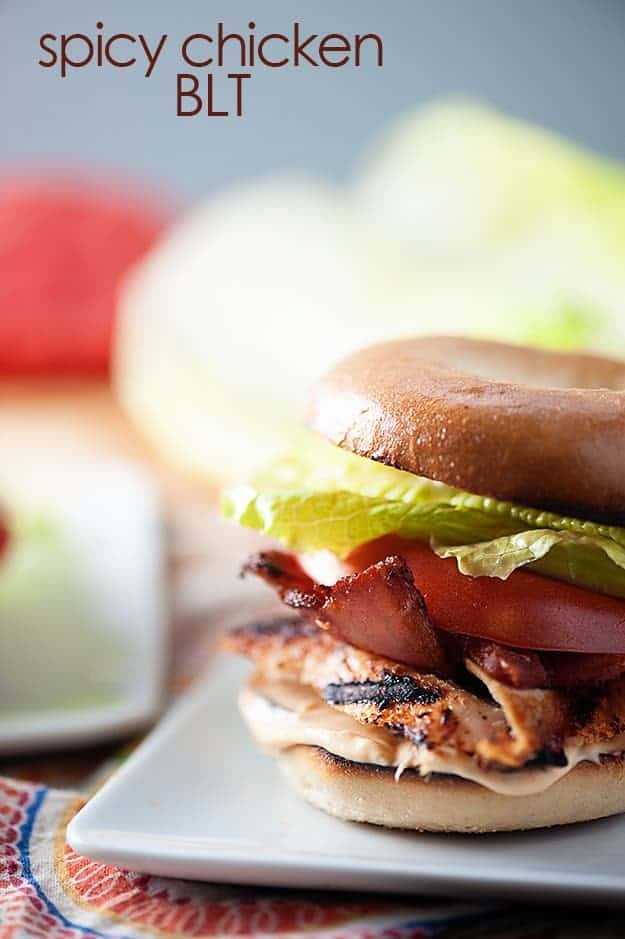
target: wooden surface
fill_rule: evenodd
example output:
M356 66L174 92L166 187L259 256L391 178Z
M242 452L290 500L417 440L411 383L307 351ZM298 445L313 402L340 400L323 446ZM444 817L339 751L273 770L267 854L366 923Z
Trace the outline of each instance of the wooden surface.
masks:
M185 502L189 500L214 502L217 486L209 481L192 480L169 465L125 415L106 381L95 379L49 379L33 381L0 380L0 438L2 442L3 460L14 462L38 460L64 460L119 457L134 460L149 468L158 478L168 502Z
M114 455L123 454L139 459L149 459L151 454L147 444L125 418L106 382L98 380L77 380L19 381L5 380L0 383L0 434L4 444L17 451L21 449L43 449L78 455Z

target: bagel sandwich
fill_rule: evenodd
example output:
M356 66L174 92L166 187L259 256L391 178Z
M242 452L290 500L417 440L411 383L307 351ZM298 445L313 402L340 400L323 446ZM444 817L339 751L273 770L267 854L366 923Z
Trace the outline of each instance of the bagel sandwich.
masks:
M430 337L390 342L359 351L337 365L312 391L306 435L255 479L223 493L224 515L281 543L247 559L242 572L262 578L282 600L284 613L237 629L222 639L225 650L250 658L254 669L239 698L242 714L259 746L274 755L289 782L311 803L341 818L406 829L463 832L527 829L587 820L625 812L625 362L585 354L553 352L460 338Z

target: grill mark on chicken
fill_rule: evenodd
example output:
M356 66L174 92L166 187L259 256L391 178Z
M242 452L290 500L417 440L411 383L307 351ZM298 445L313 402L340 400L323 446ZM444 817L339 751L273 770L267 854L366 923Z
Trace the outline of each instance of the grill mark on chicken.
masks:
M335 705L346 705L366 702L374 704L383 711L395 704L415 704L428 705L440 701L441 693L438 689L425 687L408 675L397 675L387 670L380 681L351 682L340 684L332 683L327 685L322 693L327 703Z
M268 638L280 638L287 641L296 638L316 635L318 631L314 624L306 621L299 616L291 616L278 615L267 619L256 621L241 627L237 627L231 630L229 636L234 639L249 640L256 635L259 639Z
M541 751L532 759L527 762L526 767L529 768L564 767L568 765L568 760L563 750L552 750L546 749Z

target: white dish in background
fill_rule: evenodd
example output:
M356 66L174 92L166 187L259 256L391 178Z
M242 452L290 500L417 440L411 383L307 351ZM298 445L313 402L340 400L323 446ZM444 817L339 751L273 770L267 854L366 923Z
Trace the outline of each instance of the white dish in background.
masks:
M4 754L80 745L122 735L146 724L157 712L161 704L165 651L164 561L159 500L155 485L141 469L122 462L81 463L76 464L44 463L28 467L4 467L0 472L0 501L20 508L17 519L29 518L24 534L16 536L4 566L0 561L0 752Z
M625 903L625 817L551 830L484 836L431 835L394 831L339 821L304 803L282 780L274 760L255 749L236 709L236 694L246 667L240 662L220 658L202 684L179 703L173 711L71 822L66 836L74 850L95 860L151 874L214 881L328 889L353 889L510 898L514 900Z

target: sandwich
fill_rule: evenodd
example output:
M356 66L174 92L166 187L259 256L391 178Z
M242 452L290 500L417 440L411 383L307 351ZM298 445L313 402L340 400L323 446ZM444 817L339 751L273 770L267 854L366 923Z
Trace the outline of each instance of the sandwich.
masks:
M284 612L234 630L222 642L227 651L250 658L254 670L240 694L240 711L258 745L275 757L290 784L312 804L343 819L413 830L467 832L527 829L605 817L625 811L625 362L577 353L551 352L468 339L427 337L385 343L357 352L337 365L312 389L306 430L290 450L251 481L227 490L222 501L226 517L269 535L268 547L245 562L242 572L262 578L278 595Z

